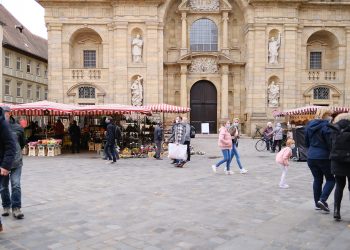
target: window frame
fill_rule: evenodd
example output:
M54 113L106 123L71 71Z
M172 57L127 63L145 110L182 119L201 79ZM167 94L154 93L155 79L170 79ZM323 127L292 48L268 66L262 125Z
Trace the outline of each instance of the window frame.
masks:
M93 49L83 49L83 68L90 69L97 68L97 50ZM90 58L86 58L85 56L89 56L87 54L91 52L93 55L94 53L94 60ZM89 63L90 63L92 62L92 63L90 66Z
M4 56L5 56L4 67L9 68L11 68L11 53L9 51L5 51Z
M22 71L22 59L19 55L16 59L16 70L21 71Z
M21 82L17 82L16 89L16 97L23 97L22 93L22 89L23 83Z
M95 99L96 97L96 89L95 87L87 86L82 86L78 88L78 98L81 99ZM81 92L81 90L82 88L83 92ZM86 91L87 90L89 91Z
M330 100L331 98L330 99L331 95L330 97L331 92L330 88L326 86L319 86L314 88L313 89L313 100L322 101L326 100ZM319 90L320 90L322 89L327 90L328 94L327 92L327 97L325 98L319 98L319 96L321 96L319 92L317 97L316 93L318 89Z
M41 88L42 87L38 86L36 88L36 99L39 100L41 99Z
M36 68L36 75L40 77L41 75L40 71L41 67L41 64L39 63L37 63Z
M11 95L11 80L9 79L5 79L4 88L4 95L9 96ZM7 89L8 86L8 92L6 91Z
M322 50L310 50L309 53L308 68L311 70L316 70L314 71L321 70L323 69L323 61L324 63L323 56L324 54ZM320 66L319 68L315 68L311 67L311 57L312 53L320 53L321 57L320 55Z
M32 86L34 85L29 85L31 84L27 85L27 99L32 99Z
M45 88L44 91L44 100L48 100L48 88Z
M31 74L32 73L31 66L31 60L28 59L27 62L26 69L26 73ZM28 70L29 68L29 72Z
M189 30L189 34L190 52L219 52L219 28L215 21L209 18L199 18L192 22ZM210 42L201 41L207 38Z

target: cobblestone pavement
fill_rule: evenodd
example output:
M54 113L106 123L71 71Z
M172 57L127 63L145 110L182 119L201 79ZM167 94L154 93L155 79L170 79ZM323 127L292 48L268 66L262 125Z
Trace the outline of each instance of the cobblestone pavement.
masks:
M331 215L314 210L312 195L312 177L306 163L293 163L287 177L290 189L278 189L280 170L274 163L274 154L254 151L254 140L246 139L241 140L239 147L243 164L250 172L244 176L238 173L237 163L233 162L235 174L230 176L223 175L223 166L216 174L212 173L210 166L220 159L221 154L217 146L217 138L198 138L192 142L196 150L206 151L204 156L195 155L185 169L173 168L169 160L157 161L153 159L135 159L121 160L115 165L107 165L95 154L65 155L54 158L26 158L23 173L23 211L26 217L22 220L16 220L12 217L2 218L5 230L0 236L0 249L97 249L101 250L114 249L144 249L148 250L167 249L248 249L350 249L350 204L347 191L345 191L342 212L343 222L334 222ZM328 202L333 207L333 194Z

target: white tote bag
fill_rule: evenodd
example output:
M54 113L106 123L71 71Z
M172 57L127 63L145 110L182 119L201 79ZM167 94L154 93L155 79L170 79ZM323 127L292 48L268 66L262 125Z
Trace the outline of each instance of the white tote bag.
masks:
M187 145L177 144L173 143L169 143L168 148L169 152L168 157L172 159L185 160L187 159Z

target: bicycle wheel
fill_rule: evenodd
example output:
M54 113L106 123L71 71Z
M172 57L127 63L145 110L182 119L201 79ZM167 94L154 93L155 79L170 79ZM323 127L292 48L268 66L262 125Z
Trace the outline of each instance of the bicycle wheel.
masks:
M261 139L260 140L259 139L255 145L256 150L260 152L265 150L266 148L266 144L265 140Z

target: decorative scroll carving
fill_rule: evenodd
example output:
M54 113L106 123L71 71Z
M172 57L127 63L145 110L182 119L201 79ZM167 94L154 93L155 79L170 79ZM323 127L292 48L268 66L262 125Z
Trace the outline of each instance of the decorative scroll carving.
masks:
M197 58L193 59L192 63L190 66L189 72L192 73L218 73L219 69L219 67L215 59L214 58L206 57L199 57L201 58Z
M188 4L191 9L197 11L215 11L219 10L219 5L220 7L219 0L189 0L189 2Z

